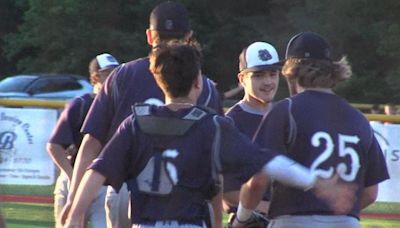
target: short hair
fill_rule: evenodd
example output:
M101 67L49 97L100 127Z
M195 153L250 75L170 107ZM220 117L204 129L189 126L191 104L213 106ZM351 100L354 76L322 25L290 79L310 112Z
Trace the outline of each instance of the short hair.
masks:
M341 60L337 61L315 59L305 58L290 58L286 60L284 65L282 69L282 74L290 80L296 79L299 85L305 88L314 88L318 87L325 88L331 88L335 87L337 83L345 80L349 79L352 73L351 68L345 56Z
M170 44L168 45L161 45L154 49L150 54L150 70L153 74L157 83L162 89L164 92L173 97L187 96L189 93L193 83L196 79L201 69L201 54L199 49L194 46L185 44Z
M92 59L89 64L89 74L94 73L99 71L99 65L97 61L96 57Z

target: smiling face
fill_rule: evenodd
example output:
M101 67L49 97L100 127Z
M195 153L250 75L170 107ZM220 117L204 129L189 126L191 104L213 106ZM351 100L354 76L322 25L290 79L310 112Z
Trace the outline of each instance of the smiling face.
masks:
M265 70L261 71L240 73L239 73L238 77L241 84L244 88L245 94L244 100L254 107L262 107L268 105L273 99L277 91L279 80L279 70Z

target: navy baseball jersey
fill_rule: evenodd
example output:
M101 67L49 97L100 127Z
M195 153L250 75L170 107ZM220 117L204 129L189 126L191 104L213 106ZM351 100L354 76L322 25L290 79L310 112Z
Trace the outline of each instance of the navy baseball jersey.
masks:
M319 91L307 90L299 94L277 103L264 120L255 138L256 142L262 145L266 145L274 151L284 151L285 155L311 169L316 175L327 178L333 176L336 171L344 182L356 183L359 187L356 193L358 198L349 214L359 219L360 205L360 197L364 188L377 184L389 178L383 154L371 128L368 121L361 112L355 109L342 98L334 94ZM311 192L299 190L274 182L273 187L273 194L269 213L272 218L282 215L309 215L313 214L326 215L334 214L325 203L314 196Z
M239 102L232 106L225 114L225 115L233 120L235 127L237 127L239 131L249 137L249 139L252 139L254 134L258 128L263 117L265 113L257 110L244 103L243 101L239 101ZM226 175L224 178L224 192L227 192L240 190L242 183L237 177Z
M240 131L246 135L251 139L253 138L254 134L259 126L262 119L265 113L257 110L244 103L243 101L240 101L233 106L224 114L232 119L233 119L235 125Z
M212 198L217 191L213 191L217 173L241 172L245 173L243 183L261 169L263 165L275 157L277 153L257 147L244 135L239 132L231 123L229 119L211 113L203 108L196 106L190 108L173 111L164 106L140 106L134 117L130 116L125 119L99 156L90 167L106 177L106 183L119 190L123 182L127 181L128 187L131 191L131 219L134 224L144 224L161 220L174 220L185 221L189 223L198 222L206 219L208 211L205 201ZM146 116L148 122L144 121L142 116Z
M119 125L125 118L131 114L131 106L137 103L164 103L164 96L161 90L156 83L154 78L149 69L149 58L142 58L121 65L113 71L107 79L102 89L96 97L84 123L82 130L83 133L88 133L100 141L104 145L113 134ZM203 91L197 103L214 109L222 114L222 105L217 91L212 81L204 76L203 83Z
M80 129L82 125L86 115L94 99L95 94L85 94L75 98L70 101L63 111L60 116L49 140L49 143L59 144L65 148L73 144L78 149L80 145L83 137L83 134L80 133Z

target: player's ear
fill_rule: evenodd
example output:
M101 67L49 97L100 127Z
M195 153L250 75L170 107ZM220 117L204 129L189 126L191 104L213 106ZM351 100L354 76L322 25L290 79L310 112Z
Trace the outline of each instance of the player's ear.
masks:
M243 77L244 79L244 74L240 72L239 72L237 76L239 83L243 86L244 86Z
M190 43L192 39L193 35L193 31L191 30L185 34L184 39L187 43Z
M198 75L196 78L193 83L193 86L197 89L202 89L203 84L202 75L200 71Z
M151 47L153 44L153 40L152 33L150 29L146 29L147 42Z
M92 72L90 75L90 81L92 85L94 85L99 82L99 76L98 72Z

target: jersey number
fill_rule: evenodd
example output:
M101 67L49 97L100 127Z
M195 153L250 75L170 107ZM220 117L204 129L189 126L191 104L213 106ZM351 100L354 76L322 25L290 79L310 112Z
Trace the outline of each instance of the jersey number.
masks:
M138 189L142 192L150 193L154 194L165 195L170 194L174 187L178 181L178 174L176 166L171 162L171 159L175 159L179 153L176 149L168 149L158 153L157 153L152 157L150 158L145 167L139 174L136 179L137 181Z
M360 165L358 153L350 146L356 144L360 141L358 136L352 136L348 135L338 134L338 152L340 157L344 157L349 156L351 163L349 167L343 162L337 165L336 169L340 177L344 180L350 182L356 178ZM325 148L321 154L314 161L311 166L311 169L315 175L319 176L323 178L328 178L332 177L334 173L335 167L330 167L326 170L318 167L333 155L335 146L331 136L328 133L320 131L315 133L312 137L311 142L314 147L319 147L324 140L325 142Z

